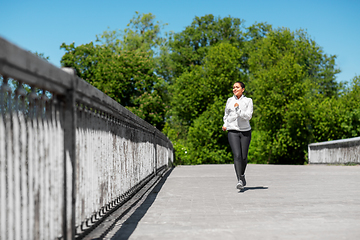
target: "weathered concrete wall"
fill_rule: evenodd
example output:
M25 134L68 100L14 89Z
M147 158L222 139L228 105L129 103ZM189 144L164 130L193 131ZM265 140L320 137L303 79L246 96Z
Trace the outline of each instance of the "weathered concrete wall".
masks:
M112 99L77 76L72 69L60 69L0 37L0 204L4 211L0 215L0 239L73 239L89 230L103 217L110 212L140 188L153 176L173 162L173 147L168 138L157 129L122 106ZM30 86L31 93L24 90L23 84Z
M141 182L160 168L173 161L172 149L170 145L163 136L151 129L153 131L144 131L134 126L129 126L107 114L100 115L88 109L80 108L77 113L76 148L77 158L76 187L76 214L75 225L78 226L77 230L77 234L83 234L96 223L95 219L105 214L119 203L122 196L125 196L127 192L135 187Z
M309 144L308 146L309 164L337 164L356 163L360 163L360 136L355 138L346 139L315 143Z

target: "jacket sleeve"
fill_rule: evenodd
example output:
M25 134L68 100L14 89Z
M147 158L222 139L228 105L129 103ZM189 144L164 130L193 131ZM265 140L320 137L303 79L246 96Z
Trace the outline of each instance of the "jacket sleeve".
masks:
M223 126L226 127L227 127L227 119L229 115L229 109L228 108L229 98L226 103L224 116L223 119L224 123Z
M248 121L252 118L253 110L253 102L251 98L249 98L248 106L247 107L245 111L241 111L238 106L236 109L236 112L239 117Z

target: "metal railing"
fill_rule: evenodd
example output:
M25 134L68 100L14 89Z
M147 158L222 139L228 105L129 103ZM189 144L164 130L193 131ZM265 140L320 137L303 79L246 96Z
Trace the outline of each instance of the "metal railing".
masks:
M21 49L0 37L0 203L3 210L0 216L0 239L69 239L80 238L93 228L100 220L128 198L159 170L171 164L173 160L173 147L168 138L155 128L129 111L97 89L75 75L72 69L60 69L30 53Z

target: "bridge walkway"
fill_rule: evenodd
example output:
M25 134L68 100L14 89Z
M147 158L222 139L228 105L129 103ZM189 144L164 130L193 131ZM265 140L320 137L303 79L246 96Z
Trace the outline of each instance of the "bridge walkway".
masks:
M233 165L215 165L179 166L169 171L155 186L136 200L131 210L117 217L112 227L102 234L104 239L235 239L360 239L360 166L339 166L317 165L294 166L284 165L255 165L249 164L246 173L247 185L243 191L239 192L235 187L236 183ZM90 234L86 239L95 239L94 234Z

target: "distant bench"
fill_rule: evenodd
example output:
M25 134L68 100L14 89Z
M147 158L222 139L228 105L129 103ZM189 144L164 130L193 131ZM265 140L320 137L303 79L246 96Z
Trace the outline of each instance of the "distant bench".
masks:
M312 143L308 145L308 149L309 161L310 164L337 164L360 163L360 137L353 138L345 139L323 142L317 143Z

